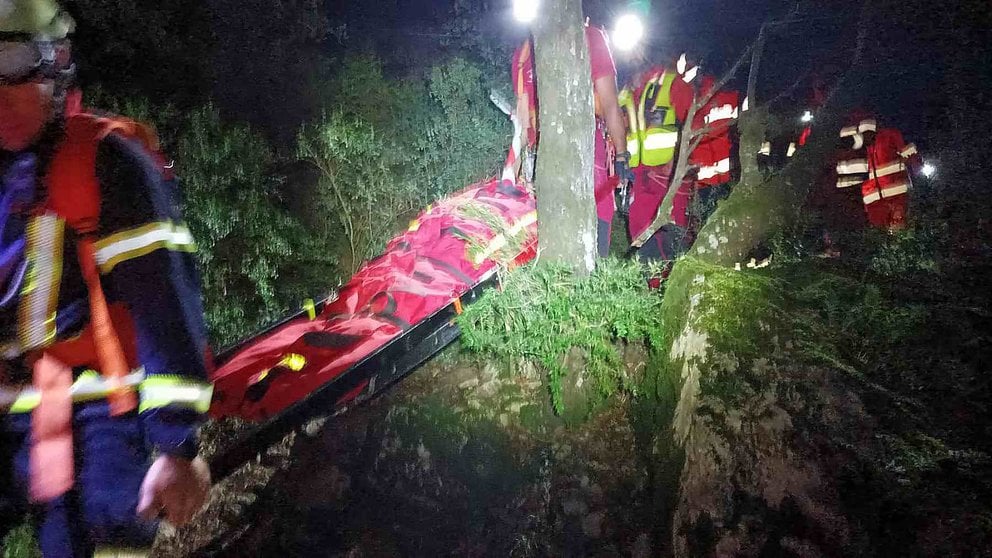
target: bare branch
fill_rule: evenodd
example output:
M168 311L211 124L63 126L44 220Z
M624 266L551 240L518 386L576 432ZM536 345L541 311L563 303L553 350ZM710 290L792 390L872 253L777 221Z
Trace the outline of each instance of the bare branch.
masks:
M769 106L773 105L793 93L806 78L810 75L811 71L810 69L806 69L791 85L776 95L773 99L768 102Z
M691 136L693 139L704 136L713 132L716 128L712 126L705 126L697 130L692 131Z
M748 99L751 106L757 106L756 87L761 58L767 35L767 24L763 24L755 41L752 47L746 98Z
M695 150L699 145L705 138L705 136L704 136L693 137L692 142L689 151L690 154L695 151Z
M699 103L700 107L705 106L717 92L721 90L736 74L752 50L755 46L756 42L745 48L733 66L728 70L724 74L714 85L710 90L704 94Z

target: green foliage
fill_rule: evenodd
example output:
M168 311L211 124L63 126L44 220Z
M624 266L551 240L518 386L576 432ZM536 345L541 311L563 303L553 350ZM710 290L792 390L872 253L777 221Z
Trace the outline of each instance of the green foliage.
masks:
M509 143L510 131L509 120L489 101L489 92L480 68L461 58L456 58L431 68L427 83L433 109L424 124L424 133L416 135L413 143L424 174L416 181L430 192L440 194L450 192L495 173Z
M606 397L622 389L634 389L622 373L622 364L615 344L616 340L646 342L657 347L661 340L660 296L646 287L642 267L636 262L609 259L601 261L595 272L586 279L576 278L565 266L543 263L523 268L506 275L501 292L488 292L457 319L462 331L462 346L504 362L516 362L526 358L547 370L553 406L558 413L562 413L562 378L567 373L563 361L571 349L580 349L585 359L585 367L600 396Z
M322 231L325 238L331 238L336 230L342 231L346 240L346 255L343 270L350 273L355 271L364 260L379 252L392 234L398 217L413 210L420 200L416 189L408 182L394 182L382 156L388 145L369 123L339 114L330 114L315 126L304 126L298 140L298 156L318 169L319 177L313 209L332 224Z
M187 220L198 243L198 259L202 270L207 320L218 342L229 342L285 311L290 304L299 301L286 298L313 289L326 288L332 276L331 263L313 243L303 226L280 206L279 191L280 181L271 169L273 157L265 141L247 127L225 125L212 107L205 107L190 113L183 135L179 138L176 156L180 162L178 172L183 179ZM323 284L310 286L292 285L293 277L284 272L300 260L327 271Z
M489 102L480 68L458 57L435 65L425 76L401 78L386 77L379 59L368 55L346 58L332 80L326 83L322 95L334 108L317 121L303 126L297 139L297 156L318 170L318 184L310 194L313 222L322 222L324 242L337 243L345 254L342 269L352 271L380 250L404 218L437 199L495 172L509 133L507 121Z
M894 304L885 297L877 285L863 283L838 275L825 274L805 275L793 277L795 310L794 317L798 339L806 349L808 355L842 365L848 370L873 369L886 354L878 349L903 342L916 333L926 317L926 311L919 306Z
M220 346L234 341L295 306L305 297L321 293L331 287L337 275L332 254L293 216L283 207L282 195L283 179L274 168L276 160L267 142L248 127L226 124L212 106L205 106L183 114L170 105L158 106L138 97L116 96L97 88L87 95L93 104L140 121L154 124L160 135L166 154L175 157L184 206L184 214L197 242L196 256L201 271L206 318L214 344Z
M33 529L30 524L26 523L8 533L0 545L0 549L2 549L2 558L40 558L41 554L34 537Z
M918 226L890 234L886 234L876 231L876 236L870 260L868 264L868 270L885 277L894 278L911 274L922 273L932 274L938 272L937 254L941 239L946 233L945 227Z

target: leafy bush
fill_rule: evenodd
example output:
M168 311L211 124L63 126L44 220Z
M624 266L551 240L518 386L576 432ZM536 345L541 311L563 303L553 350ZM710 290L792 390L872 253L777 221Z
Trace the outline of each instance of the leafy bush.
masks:
M462 331L461 346L505 362L517 362L521 359L537 362L548 374L552 402L557 413L563 412L562 379L567 372L564 365L565 356L574 348L581 350L585 358L585 367L601 396L606 397L619 390L632 388L622 373L622 363L614 341L646 341L657 347L661 340L660 297L657 292L648 290L644 278L642 266L636 262L609 259L600 261L596 271L587 278L576 278L565 265L539 263L506 274L501 292L489 291L457 319Z
M276 159L265 139L246 126L225 124L212 106L204 106L183 115L172 107L154 105L141 98L113 96L105 91L96 90L87 96L96 105L156 126L167 155L175 157L187 221L199 246L196 254L202 277L206 319L214 344L221 345L232 342L294 306L305 297L321 293L333 285L337 277L333 256L300 221L282 206L283 177L276 171Z
M41 554L36 543L31 525L26 523L7 533L7 534L0 543L0 550L2 550L2 558L40 558Z
M201 266L207 319L217 342L229 342L277 316L299 300L299 294L327 288L335 278L332 262L299 221L280 206L280 178L272 172L273 155L264 140L247 127L224 124L215 110L208 106L195 111L188 116L187 124L177 143L178 171L183 180L187 220L199 246L197 256ZM322 284L302 285L293 282L298 278L287 272L302 261L325 271Z
M326 104L334 107L317 121L303 126L297 140L297 156L318 171L317 185L309 194L314 223L321 222L324 243L340 247L343 271L354 272L364 260L377 254L406 217L437 199L494 173L507 145L509 127L506 119L490 104L482 70L459 57L434 66L427 75L402 78L386 77L380 60L366 55L344 59L338 73L325 86Z
M420 201L417 190L408 182L393 180L382 156L388 144L375 130L371 123L341 114L330 114L314 126L304 126L298 138L298 156L312 165L320 172L313 205L313 209L331 222L322 232L327 240L339 229L346 240L346 253L342 266L343 272L354 273L363 261L379 251L394 231L397 218L417 207Z
M837 275L823 274L791 278L795 290L793 299L800 306L794 310L795 328L807 353L816 359L827 360L845 370L860 375L860 370L876 370L880 362L884 362L888 353L882 350L905 342L918 332L926 317L926 310L920 306L897 304L887 298L878 286Z
M878 234L874 239L873 248L868 265L869 270L882 276L895 278L914 273L934 273L938 271L937 255L941 239L946 233L945 227L925 226L919 226L887 235Z

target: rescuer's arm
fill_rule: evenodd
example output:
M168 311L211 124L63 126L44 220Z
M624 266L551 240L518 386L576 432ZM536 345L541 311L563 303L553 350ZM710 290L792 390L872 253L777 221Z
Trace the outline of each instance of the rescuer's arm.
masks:
M209 473L197 454L197 429L210 405L211 387L208 381L208 351L198 277L192 255L194 244L180 214L175 185L165 180L157 163L133 141L112 135L102 142L97 154L96 169L101 186L102 204L100 239L94 245L109 300L124 304L132 319L138 359L147 374L139 393L139 410L148 446L160 455L144 481L138 512L153 517L162 514L171 524L184 524L203 503L209 483Z
M597 79L594 83L594 92L598 98L603 118L606 124L608 133L619 153L626 151L626 131L617 98L618 95L614 76L605 76Z
M531 119L529 104L529 99L527 93L522 93L517 95L515 115L519 129L520 141L521 148L528 146L533 147L536 139L536 134L530 127ZM523 157L518 157L514 163L514 169L515 175L519 176L521 166L523 162Z

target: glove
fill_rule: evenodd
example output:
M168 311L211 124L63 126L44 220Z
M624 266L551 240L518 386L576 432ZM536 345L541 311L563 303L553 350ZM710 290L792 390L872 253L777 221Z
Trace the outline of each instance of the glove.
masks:
M632 187L627 183L621 182L614 191L615 197L615 203L616 211L623 216L629 215L629 212L633 199Z
M633 183L634 179L634 174L629 165L630 156L629 152L617 152L614 159L614 168L615 174L620 182L620 184L625 184L629 185Z
M631 204L633 200L632 189L634 178L634 174L629 165L630 154L627 152L620 152L615 155L614 164L614 170L619 182L615 194L616 198L615 203L617 210L621 215L628 215Z

